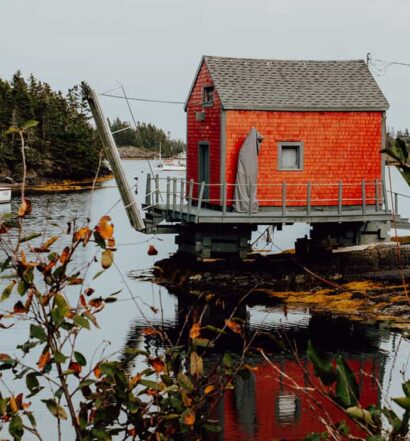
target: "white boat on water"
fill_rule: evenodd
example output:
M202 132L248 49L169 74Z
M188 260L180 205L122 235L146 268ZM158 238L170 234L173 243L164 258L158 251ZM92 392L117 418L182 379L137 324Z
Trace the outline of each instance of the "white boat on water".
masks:
M160 160L157 165L157 170L160 171L185 171L186 169L186 163L185 159L181 159L175 158L177 159L164 160Z
M159 159L156 168L157 171L186 171L186 158L181 155L181 154L177 157L173 159L162 159L161 152L161 145L160 143L159 154Z
M11 199L11 189L7 187L0 187L0 204L6 203L10 203Z

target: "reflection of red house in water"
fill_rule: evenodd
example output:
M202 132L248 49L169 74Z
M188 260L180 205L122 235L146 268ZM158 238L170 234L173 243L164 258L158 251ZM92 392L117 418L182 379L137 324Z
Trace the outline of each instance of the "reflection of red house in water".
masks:
M225 395L223 407L223 420L224 441L262 441L285 440L303 440L308 433L325 431L326 429L319 417L329 418L335 423L348 419L345 414L316 391L310 393L310 398L302 391L295 390L291 383L284 376L280 377L276 370L268 364L264 364L246 380L239 380L234 390L229 390ZM364 407L379 403L379 391L376 379L380 378L382 371L380 356L372 356L365 358L350 359L348 363L350 367L356 374L360 389L360 404ZM306 375L303 370L296 362L289 360L282 360L273 364L299 385L309 387ZM320 387L320 381L314 377L312 366L309 364L306 368L313 385ZM352 433L358 436L363 434L350 423Z

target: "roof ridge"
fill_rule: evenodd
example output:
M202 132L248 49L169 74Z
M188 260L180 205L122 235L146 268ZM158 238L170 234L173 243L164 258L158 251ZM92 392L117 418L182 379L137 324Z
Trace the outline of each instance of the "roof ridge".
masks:
M365 63L365 60L360 58L356 59L325 59L327 60L321 59L295 59L289 58L285 59L277 58L260 58L238 57L231 57L215 55L204 55L203 58L206 59L213 59L232 60L255 61L267 61L290 62L316 62L320 63L343 62L361 62Z

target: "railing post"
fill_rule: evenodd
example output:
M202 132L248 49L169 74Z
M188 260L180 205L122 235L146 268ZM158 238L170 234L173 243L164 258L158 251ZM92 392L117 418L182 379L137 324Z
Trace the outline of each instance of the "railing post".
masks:
M252 214L254 201L253 194L253 183L249 183L249 206L248 213L250 217Z
M387 193L385 181L383 178L382 185L383 199L385 211L387 213L389 213L388 201L387 197Z
M342 214L343 196L343 185L342 181L339 181L338 190L338 214L340 215Z
M191 213L192 205L193 189L194 183L193 179L190 179L189 183L188 200L188 215L192 214Z
M158 173L155 177L155 200L157 206L159 203L160 188L159 187L159 176Z
M398 214L398 194L396 191L394 194L394 200L395 210L395 214Z
M307 215L309 216L311 213L311 193L312 187L311 182L307 182Z
M151 207L152 203L151 202L151 175L149 172L147 175L146 189L145 204L149 207Z
M222 185L222 211L224 217L226 215L227 207L227 190L226 181L224 181Z
M287 190L286 182L283 182L282 185L282 216L285 216L286 210L286 188Z
M379 208L379 182L377 178L375 180L375 211L378 212Z
M362 187L361 185L362 191L362 211L364 215L366 212L366 185L365 180L362 180Z
M176 213L177 195L177 178L172 178L173 180L173 217L175 218Z
M182 177L180 180L180 219L182 220L183 203L184 197L184 181Z
M205 187L205 182L202 181L201 184L199 192L198 202L197 209L197 219L198 217L201 209L202 203Z
M168 175L166 183L166 210L168 211L170 208L170 178Z

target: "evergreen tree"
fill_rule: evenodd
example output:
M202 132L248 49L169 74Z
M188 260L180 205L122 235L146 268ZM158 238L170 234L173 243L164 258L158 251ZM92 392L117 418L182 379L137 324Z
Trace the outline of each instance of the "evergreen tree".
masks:
M0 79L0 177L10 176L18 180L21 176L21 161L18 138L13 134L8 136L5 132L11 125L18 126L28 120L38 120L38 125L30 131L27 141L27 165L32 177L37 178L66 179L77 179L95 176L99 161L100 144L95 132L89 121L89 116L86 105L82 100L80 86L74 86L65 96L60 92L53 91L47 83L40 82L32 74L27 82L18 70L10 82Z
M118 146L121 147L131 146L148 149L148 150L159 151L160 145L163 157L178 155L177 154L185 151L185 143L181 140L172 139L169 132L168 133L151 123L137 122L137 130L134 129L129 122L122 121L117 117L110 125L112 132L121 130L123 131L114 134L114 138ZM122 130L122 129L128 128L127 130Z

